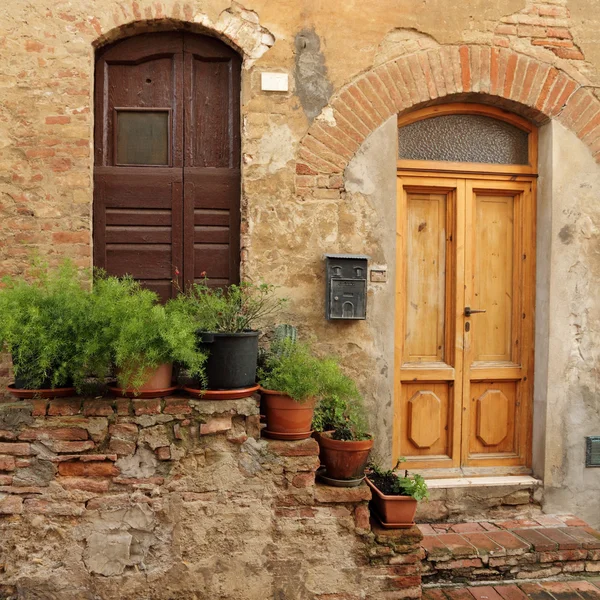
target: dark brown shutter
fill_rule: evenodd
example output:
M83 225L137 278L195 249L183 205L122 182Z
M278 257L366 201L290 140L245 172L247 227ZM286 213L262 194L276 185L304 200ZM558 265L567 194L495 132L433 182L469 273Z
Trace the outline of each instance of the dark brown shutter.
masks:
M239 101L240 59L234 51L216 39L179 32L137 35L103 49L98 55L96 65L96 91L94 198L94 263L114 275L130 274L166 299L174 294L177 288L198 279L204 270L217 286L239 280L239 222L240 174Z
M241 59L231 48L214 39L186 34L184 40L185 151L184 156L184 274L187 282L201 279L205 272L212 284L221 285L239 282L240 236L240 82Z

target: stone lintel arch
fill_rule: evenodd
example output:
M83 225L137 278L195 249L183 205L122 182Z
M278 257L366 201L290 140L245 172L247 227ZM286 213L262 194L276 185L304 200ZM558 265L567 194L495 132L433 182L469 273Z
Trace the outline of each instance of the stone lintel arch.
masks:
M335 199L341 197L344 170L365 139L391 116L436 103L476 100L481 103L492 104L521 115L539 124L550 118L555 118L585 142L596 160L600 163L600 100L580 82L552 65L508 49L475 45L441 47L416 52L385 63L361 75L339 91L311 126L301 142L296 167L296 194L305 199Z

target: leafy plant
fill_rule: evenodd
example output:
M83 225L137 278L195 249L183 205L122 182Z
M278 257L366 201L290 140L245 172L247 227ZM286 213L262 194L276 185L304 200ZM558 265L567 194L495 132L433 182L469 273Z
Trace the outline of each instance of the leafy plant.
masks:
M409 475L408 470L404 470L404 477L396 472L400 467L401 463L405 461L405 457L400 457L397 461L396 465L390 470L385 470L375 462L371 462L369 466L369 477L373 482L383 493L395 495L409 496L418 501L429 499L429 493L427 485L423 477L419 474Z
M195 319L197 329L208 332L219 333L237 333L256 329L260 323L278 313L287 300L275 296L276 287L268 284L255 284L248 282L233 284L225 288L218 288L208 287L206 278L203 283L192 285L185 293L181 293L174 302L178 304L181 311L187 313Z
M358 397L358 392L353 381L342 372L336 359L332 357L320 358L314 355L308 344L294 341L295 337L284 336L276 339L272 342L269 351L262 356L261 364L258 370L258 378L262 386L267 389L276 390L291 397L297 401L302 402L314 397L319 399L336 397L341 398Z
M91 329L86 348L86 360L93 372L103 377L112 363L118 368L118 382L123 387L137 389L144 383L149 371L164 363L179 362L184 364L191 375L203 380L206 355L197 349L196 324L190 313L181 310L179 304L173 301L161 306L156 294L129 277L117 278L98 272L95 277L91 306Z
M313 421L313 429L318 432L333 431L332 438L336 440L351 441L358 441L370 439L368 421L362 398L356 389L356 393L347 396L333 395L322 398L315 410Z
M28 389L54 388L73 384L80 389L86 374L84 344L89 328L88 316L89 295L85 272L79 271L71 261L65 261L56 269L50 269L46 263L35 259L26 277L5 277L0 292L0 343L12 356L15 377L20 385Z

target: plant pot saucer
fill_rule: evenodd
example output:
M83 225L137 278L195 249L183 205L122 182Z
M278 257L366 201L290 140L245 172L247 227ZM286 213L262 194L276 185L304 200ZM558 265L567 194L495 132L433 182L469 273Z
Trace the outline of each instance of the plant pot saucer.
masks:
M310 438L313 431L304 432L296 433L288 433L276 432L270 431L266 429L262 429L261 434L265 437L272 439L281 440L286 440L290 441L306 439Z
M364 476L360 478L346 480L336 479L327 476L326 471L326 467L322 466L317 469L316 474L316 478L321 482L327 485L338 487L355 487L359 486L363 482L365 478Z
M76 395L76 391L74 387L70 387L49 389L23 389L15 388L14 383L8 385L7 389L10 394L20 399L29 399L40 398L44 399L51 398L72 396Z
M158 398L170 395L178 389L176 386L166 388L150 390L136 390L129 388L121 388L109 385L108 388L112 393L119 397L143 399Z
M247 388L231 389L205 390L192 388L184 385L183 389L191 395L197 398L205 400L231 400L245 398L253 395L259 388L258 384Z
M371 514L373 515L381 526L386 529L408 529L414 526L416 522L406 523L388 523L384 521L382 517L374 506L372 502L369 505Z

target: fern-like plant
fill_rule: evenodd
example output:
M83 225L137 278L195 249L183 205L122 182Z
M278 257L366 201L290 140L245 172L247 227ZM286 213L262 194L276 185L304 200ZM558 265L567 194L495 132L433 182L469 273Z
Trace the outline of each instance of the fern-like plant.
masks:
M99 271L95 276L91 307L91 331L86 346L86 361L95 374L104 376L112 363L117 367L119 384L123 387L137 389L144 384L149 372L164 363L179 362L185 365L190 375L203 380L206 355L197 349L196 324L190 313L182 310L178 303L171 301L164 305L160 304L157 295L129 277L120 278L107 276Z
M64 261L57 269L51 269L39 259L35 259L24 277L4 277L0 291L0 346L12 355L14 372L17 386L29 389L53 388L74 385L80 389L86 376L85 353L84 348L86 336L89 331L89 278L70 261Z

